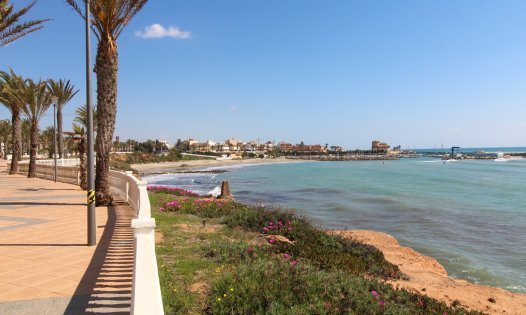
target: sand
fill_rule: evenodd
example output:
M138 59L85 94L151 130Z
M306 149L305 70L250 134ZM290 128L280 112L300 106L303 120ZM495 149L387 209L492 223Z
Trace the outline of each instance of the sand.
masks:
M131 167L137 170L142 175L154 174L170 172L190 171L201 168L226 166L241 165L266 164L285 163L298 163L305 162L304 160L300 160L281 158L277 158L273 159L252 159L220 160L193 160L174 162L151 163L143 164L132 164Z
M352 238L376 247L384 253L386 260L398 266L403 273L408 276L409 280L388 281L394 286L421 293L445 302L450 305L457 299L463 307L491 314L526 314L526 294L512 293L503 289L470 283L466 281L449 277L445 269L434 258L423 255L410 248L401 246L394 237L385 233L372 231L357 230L353 231L335 231L331 232L342 236ZM493 299L494 303L489 301Z

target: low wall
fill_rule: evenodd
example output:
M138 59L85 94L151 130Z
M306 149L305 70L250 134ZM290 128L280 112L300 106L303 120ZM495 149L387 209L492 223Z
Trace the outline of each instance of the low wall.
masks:
M79 167L61 166L57 166L57 181L76 185L80 185L80 171ZM50 165L43 165L37 164L36 169L35 176L43 179L54 180L54 166ZM29 163L19 163L18 174L24 175L28 175Z
M135 213L137 218L132 220L132 227L134 231L134 265L132 285L132 293L131 314L164 314L156 256L155 251L155 220L151 216L151 211L147 188L147 182L139 180L130 172L122 172L110 171L110 176L109 180L112 193L113 194L122 198L129 203Z

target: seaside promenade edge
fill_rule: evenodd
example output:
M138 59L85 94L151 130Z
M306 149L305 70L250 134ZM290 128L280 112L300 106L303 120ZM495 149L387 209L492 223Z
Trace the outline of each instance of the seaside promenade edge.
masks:
M86 210L86 195L78 186L36 178L30 178L20 175L7 175L7 162L2 160L0 164L0 258L0 314L55 314L114 313L125 314L130 313L133 266L133 233L130 221L135 217L130 205L122 205L96 208L97 236L97 246L87 247Z

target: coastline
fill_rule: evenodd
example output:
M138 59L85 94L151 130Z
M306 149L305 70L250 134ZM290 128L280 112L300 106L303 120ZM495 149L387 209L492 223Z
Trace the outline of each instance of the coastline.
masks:
M290 163L302 163L310 161L281 158L276 158L274 159L246 159L224 160L193 160L173 162L148 163L144 164L132 164L131 167L137 170L140 175L150 175L177 172L194 171L197 169L211 167L233 166L238 165L256 165L267 164Z
M484 312L490 314L526 314L526 294L510 292L500 288L474 284L464 280L449 277L444 267L433 258L419 253L408 247L401 246L394 237L386 233L367 230L337 230L328 232L347 238L351 238L374 246L384 253L386 260L398 266L403 273L408 276L408 280L387 281L394 286L421 293L445 302L449 305L453 304L456 299L463 307Z
M409 280L388 281L394 286L421 293L445 302L449 305L460 303L464 307L490 314L526 314L526 294L510 292L501 288L475 284L469 282L465 280L452 278L448 275L444 267L433 258L419 253L408 247L401 246L395 238L386 233L366 230L350 230L346 231L329 231L344 237L349 237L374 246L380 250L388 261L398 266L402 272L408 276ZM215 167L241 165L255 165L281 163L304 163L309 161L282 158L278 159L219 160L199 160L131 165L143 175L177 172L191 172L209 167Z

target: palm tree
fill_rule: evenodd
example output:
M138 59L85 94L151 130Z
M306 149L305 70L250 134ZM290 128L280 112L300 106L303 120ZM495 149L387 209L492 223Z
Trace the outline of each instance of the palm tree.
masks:
M46 150L48 154L48 158L52 159L55 150L54 145L54 138L55 128L52 126L47 126L41 133L41 140L46 146L45 150Z
M9 174L18 174L18 161L20 160L21 152L21 129L20 112L26 101L21 96L23 92L24 85L24 81L20 76L16 75L12 69L8 72L0 71L0 101L12 114L11 122L12 126L12 159Z
M74 122L76 122L82 126L86 129L87 129L88 122L88 118L87 105L85 104L78 107L75 112L76 112L76 117L74 118ZM96 128L97 124L97 114L96 107L92 108L93 112L92 115L94 128L94 132L98 131L97 130Z
M71 140L77 143L77 149L79 153L80 163L80 185L82 189L87 190L87 170L86 157L87 145L86 141L87 133L88 117L87 105L85 104L76 109L76 116L74 119L73 128L73 132L66 132L70 137ZM93 109L93 124L96 125L97 119L96 113L96 109Z
M38 124L43 115L47 112L51 104L51 95L45 83L45 82L40 81L36 83L30 79L26 79L26 82L24 90L24 95L26 100L26 104L22 109L23 114L31 121L31 132L30 159L28 177L35 177L36 167L36 160L38 141Z
M74 87L69 80L61 80L57 81L50 79L47 83L48 88L51 93L51 95L57 98L56 110L57 127L58 135L57 139L58 143L58 152L59 158L63 158L64 149L62 131L63 133L62 122L62 110L65 105L76 95L79 90L74 91Z
M9 136L12 132L11 122L7 119L3 119L5 120L0 120L0 137L1 141L0 141L3 145L2 149L0 153L0 158L7 160L7 156L9 151L8 148Z
M109 189L109 162L115 125L116 110L118 61L117 46L117 39L129 22L142 8L149 0L92 0L90 6L93 29L98 42L97 53L94 71L97 76L97 101L98 129L95 147L97 153L96 160L96 176L95 180L96 200L98 205L108 205L112 200ZM85 19L86 18L77 4L78 0L67 0L65 1Z
M21 23L18 20L32 8L36 1L32 2L18 11L13 11L13 5L7 0L0 0L0 47L4 46L30 33L40 29L43 27L43 23L50 19L31 20Z
M29 119L25 118L24 117L21 121L21 147L19 155L19 160L21 160L22 156L25 155L29 154L30 145L31 131L31 123Z
M86 131L85 127L75 123L74 122L72 126L73 132L64 132L68 135L70 140L77 144L77 149L79 154L80 164L79 168L80 174L80 186L83 190L87 190L87 178L86 147Z

